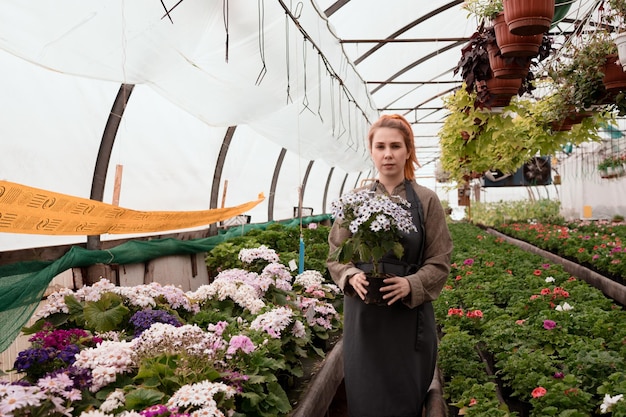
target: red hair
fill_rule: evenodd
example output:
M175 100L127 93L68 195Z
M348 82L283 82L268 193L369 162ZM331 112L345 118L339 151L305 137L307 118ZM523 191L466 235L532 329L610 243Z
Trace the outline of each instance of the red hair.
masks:
M415 166L421 166L416 158L414 136L412 128L408 121L402 116L398 114L392 114L390 115L383 115L374 123L370 127L368 135L368 144L371 151L373 137L377 129L382 128L388 128L397 129L401 134L409 154L407 161L404 167L404 178L410 180L415 180Z

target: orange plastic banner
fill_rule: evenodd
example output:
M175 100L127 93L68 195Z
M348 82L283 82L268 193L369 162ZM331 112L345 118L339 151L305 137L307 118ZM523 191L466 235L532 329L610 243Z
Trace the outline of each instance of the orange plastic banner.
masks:
M66 195L0 180L0 232L48 235L88 235L146 233L190 228L220 222L246 212L265 200L261 192L257 199L235 207L186 212L174 211L138 211L119 207L93 200Z

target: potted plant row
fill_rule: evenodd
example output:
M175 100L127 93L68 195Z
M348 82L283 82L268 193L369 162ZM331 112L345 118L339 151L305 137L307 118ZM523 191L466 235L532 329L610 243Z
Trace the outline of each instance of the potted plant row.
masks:
M452 416L570 416L589 417L611 413L614 417L626 414L626 375L623 371L626 360L623 343L626 334L620 325L626 317L623 310L599 291L542 258L510 245L501 238L488 235L470 224L453 224L450 229L457 244L453 253L453 269L447 284L435 306L443 337L440 344L440 367L445 379L444 392L452 408Z

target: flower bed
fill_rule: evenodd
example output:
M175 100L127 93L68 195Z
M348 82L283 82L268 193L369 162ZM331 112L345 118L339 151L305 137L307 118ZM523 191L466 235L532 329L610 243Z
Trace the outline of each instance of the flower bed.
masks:
M30 415L99 417L110 416L285 416L293 409L287 393L303 375L303 361L307 358L322 358L329 338L341 331L340 314L332 303L340 303L338 287L327 283L318 271L306 271L294 277L272 249L261 247L240 250L240 267L222 270L212 283L185 293L173 286L162 286L156 283L131 287L118 287L105 280L76 291L64 290L48 297L47 306L39 311L39 320L25 333L32 334L31 348L19 353L14 368L24 376L18 383L0 383L0 415L9 417Z
M598 290L565 272L561 266L548 263L542 258L519 249L468 224L455 224L450 227L455 243L452 273L442 295L434 304L442 332L439 365L445 379L444 392L455 413L470 416L596 416L611 411L613 416L626 416L626 402L622 398L626 391L626 329L623 325L626 313Z
M585 222L573 222L562 225L558 224L534 223L506 223L498 225L496 229L508 235L519 239L588 267L613 279L621 284L625 284L626 274L626 224L603 221Z

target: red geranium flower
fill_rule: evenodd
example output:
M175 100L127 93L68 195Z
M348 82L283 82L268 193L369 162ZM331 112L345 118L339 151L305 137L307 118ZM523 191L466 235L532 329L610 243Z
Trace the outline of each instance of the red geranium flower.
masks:
M543 387L538 387L534 389L531 394L533 398L539 398L544 396L547 392L547 390Z

